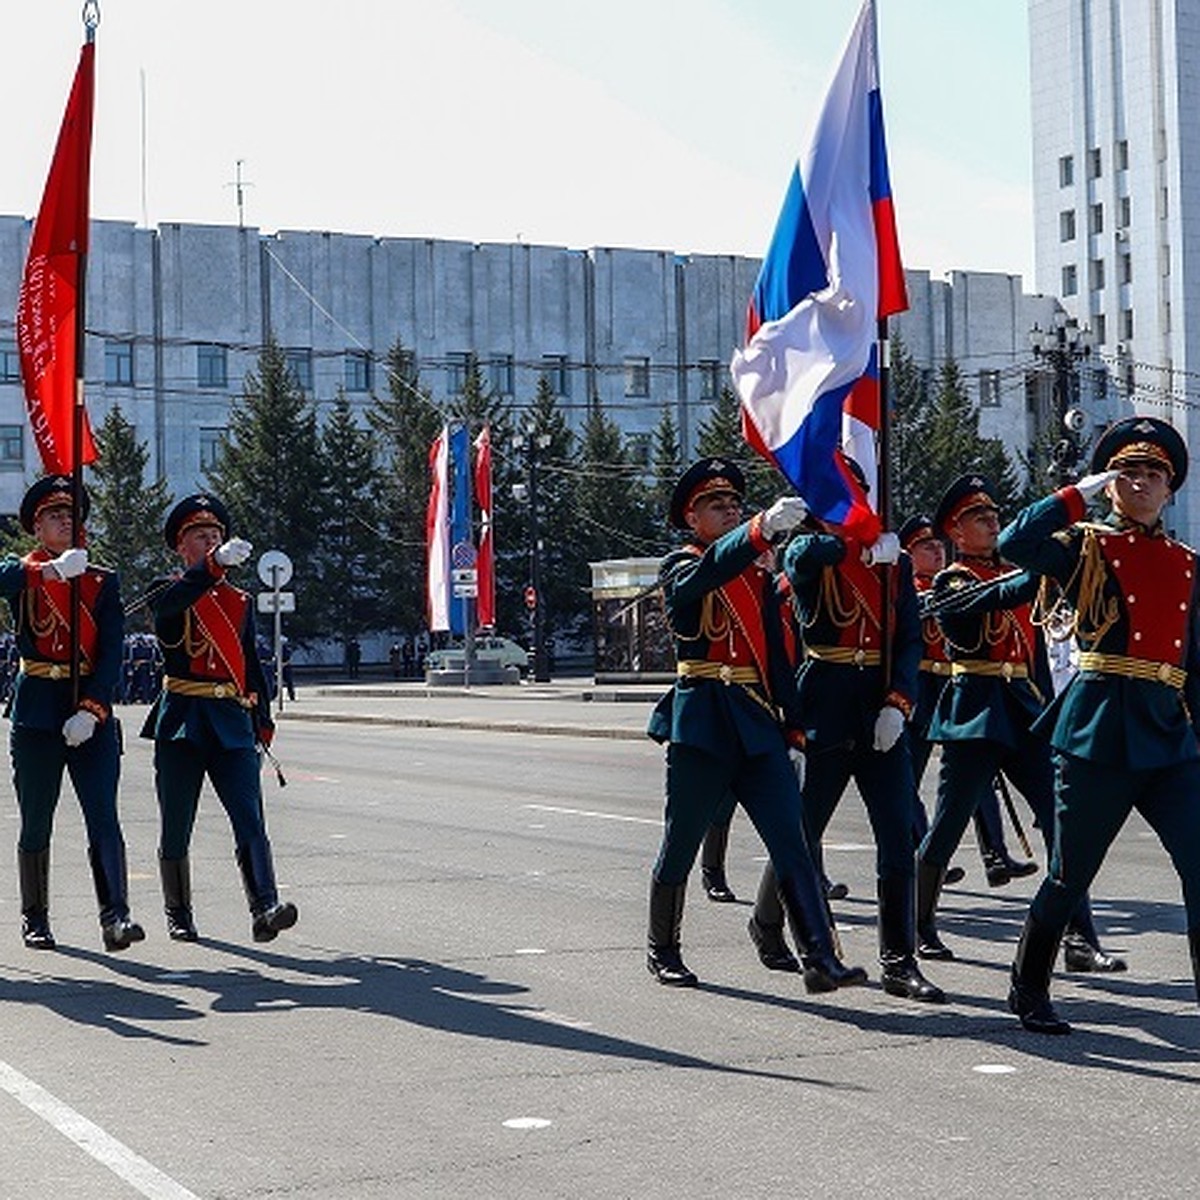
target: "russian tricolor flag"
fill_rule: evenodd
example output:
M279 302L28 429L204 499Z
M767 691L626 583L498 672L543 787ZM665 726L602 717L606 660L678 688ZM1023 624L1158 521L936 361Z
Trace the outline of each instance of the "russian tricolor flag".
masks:
M908 307L894 220L879 88L873 0L865 0L827 95L807 155L797 164L749 305L745 349L735 352L730 370L742 401L743 429L749 444L778 466L817 517L842 526L862 543L873 543L880 530L879 518L845 465L844 454L853 455L870 481L876 478L875 432L881 423L876 331L879 319Z

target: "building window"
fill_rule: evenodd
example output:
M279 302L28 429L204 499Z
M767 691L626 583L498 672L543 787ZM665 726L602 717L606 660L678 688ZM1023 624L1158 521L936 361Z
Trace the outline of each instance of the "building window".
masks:
M1102 233L1104 226L1103 203L1093 203L1089 209L1089 234L1096 235Z
M1060 212L1059 218L1060 226L1060 242L1066 242L1074 240L1076 236L1076 218L1074 210L1065 210Z
M1060 187L1067 187L1073 185L1074 180L1073 161L1073 155L1067 155L1059 158L1058 162Z
M306 393L312 394L313 386L313 363L312 350L308 348L287 348L284 352L286 368L292 375L298 387Z
M1093 369L1092 378L1092 393L1095 400L1100 401L1107 399L1109 374L1107 368L1103 367Z
M1073 264L1067 264L1062 269L1062 284L1061 291L1063 296L1071 296L1077 294L1078 289L1077 280L1077 267Z
M216 465L220 450L226 434L226 429L222 427L200 428L199 435L199 465L201 470L207 471Z
M645 357L625 357L624 362L624 372L625 376L624 393L625 397L648 397L650 393L650 374L649 359Z
M22 470L24 466L24 439L23 426L19 424L0 425L0 470Z
M1095 340L1097 345L1102 345L1106 343L1106 316L1103 313L1095 314L1092 321Z
M453 395L463 394L466 386L470 357L469 352L449 352L447 356L446 369L446 385L448 394Z
M566 356L559 354L542 355L542 374L547 380L553 394L558 397L565 397L569 395L569 377Z
M362 393L370 390L372 381L372 362L368 352L360 350L346 350L344 357L344 384L346 392Z
M513 357L509 355L495 355L489 363L489 378L491 390L496 394L502 396L512 396L514 391L514 370Z
M1123 229L1128 228L1131 223L1131 200L1129 196L1119 197L1118 204L1118 227Z
M1000 388L1001 374L999 370L981 370L978 375L979 391L979 407L999 407L1001 402L1000 395Z
M1129 145L1127 140L1122 139L1116 142L1114 148L1114 169L1118 171L1127 170L1129 166Z
M1132 309L1125 309L1120 312L1120 333L1119 335L1121 340L1131 340L1134 335L1134 314Z
M650 465L652 435L648 433L633 433L628 436L626 445L629 460L631 464L639 466L646 466Z
M1088 151L1088 179L1095 179L1100 178L1102 174L1102 157L1100 148L1095 148Z
M1102 290L1105 285L1105 265L1103 259L1093 259L1089 261L1089 288L1094 291Z
M1120 284L1128 284L1132 282L1132 256L1126 253L1119 256Z
M21 379L19 353L15 343L0 343L0 383L19 383Z
M700 382L700 399L706 401L714 401L719 397L721 370L721 364L715 360L702 360L699 364Z
M133 385L133 343L129 341L110 339L105 341L105 386L122 386L129 387Z
M210 345L199 345L197 349L197 370L198 386L202 388L225 388L228 382L227 359L227 350L224 346Z

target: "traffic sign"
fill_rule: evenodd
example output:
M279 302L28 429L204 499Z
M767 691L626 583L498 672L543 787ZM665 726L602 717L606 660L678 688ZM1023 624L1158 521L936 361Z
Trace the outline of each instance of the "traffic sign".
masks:
M524 589L524 601L527 608L533 611L537 606L537 590L531 585L527 585Z
M461 568L452 570L452 582L456 584L477 584L478 571L474 568Z
M295 613L295 592L281 592L270 591L257 593L257 611L265 614L276 613ZM276 599L278 599L278 609L276 609Z
M451 564L453 568L462 569L475 567L478 555L477 549L472 543L464 541L455 543L451 550Z
M260 558L257 565L257 570L260 580L269 587L276 588L283 588L293 577L293 565L291 560L282 550L267 550Z

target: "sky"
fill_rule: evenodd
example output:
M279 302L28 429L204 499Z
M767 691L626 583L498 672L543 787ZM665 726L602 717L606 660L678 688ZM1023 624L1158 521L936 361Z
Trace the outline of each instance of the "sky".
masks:
M245 223L264 231L305 230L590 247L618 246L758 256L766 250L793 163L801 151L861 0L203 0L100 0L91 214L151 226L173 221L229 224L238 221L236 178L240 159ZM1026 0L877 0L881 74L893 191L905 266L941 275L955 268L1021 274L1032 291L1033 253ZM82 39L81 0L4 0L0 7L0 110L7 114L0 214L35 214Z

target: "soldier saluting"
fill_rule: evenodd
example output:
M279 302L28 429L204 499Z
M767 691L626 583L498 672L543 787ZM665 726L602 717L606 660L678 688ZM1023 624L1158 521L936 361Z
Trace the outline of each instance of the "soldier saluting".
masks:
M845 967L837 957L819 880L802 829L799 788L789 754L789 741L797 753L802 738L795 725L794 690L771 573L756 560L803 520L806 510L801 500L786 496L746 522L742 520L743 474L732 462L712 457L693 464L678 481L670 501L669 520L675 528L689 531L688 543L664 557L659 576L668 621L675 640L678 679L654 711L648 732L657 741L667 743L665 832L651 879L647 966L660 984L695 987L697 979L681 960L680 933L687 879L704 835L728 791L742 804L765 843L777 873L782 902L800 950L806 989L820 992L867 981L865 971ZM782 713L791 714L789 736Z
M1162 510L1187 477L1188 453L1182 438L1169 423L1137 416L1115 423L1096 445L1089 476L1028 507L1000 534L1000 547L1009 561L1057 580L1073 611L1073 630L1080 648L1079 671L1038 722L1057 754L1055 857L1031 905L1013 967L1009 1006L1028 1030L1052 1035L1070 1032L1049 1003L1049 986L1056 948L1077 902L1098 871L1107 849L1134 807L1159 835L1182 880L1193 969L1200 990L1200 727L1200 597L1197 592L1200 563L1195 552L1165 534ZM1110 516L1099 522L1085 520L1087 503L1102 492L1111 504Z
M270 846L264 821L258 746L268 747L274 732L264 674L256 649L250 596L227 582L226 571L247 561L253 547L240 537L228 538L230 520L224 505L212 495L197 494L180 501L167 517L163 533L168 546L179 554L185 570L173 579L158 581L151 590L156 632L166 658L163 688L148 716L141 736L154 738L155 783L161 819L159 860L169 937L190 942L198 939L192 911L188 852L203 779L208 775L233 829L236 856L251 911L253 940L266 943L297 922L296 905L279 901Z
M107 950L118 951L145 937L143 929L129 918L125 845L118 819L117 796L121 750L118 727L111 708L122 665L124 616L116 573L89 563L86 549L74 545L71 478L49 475L32 484L20 505L19 520L23 529L37 538L39 546L22 559L10 556L0 563L0 591L13 609L20 660L10 706L13 774L21 821L18 849L23 941L32 949L55 949L48 913L50 840L64 769L71 777L87 826L88 850L99 907L103 942ZM79 578L80 660L77 697L71 681L71 579ZM85 490L81 496L81 519L86 519L91 500Z

